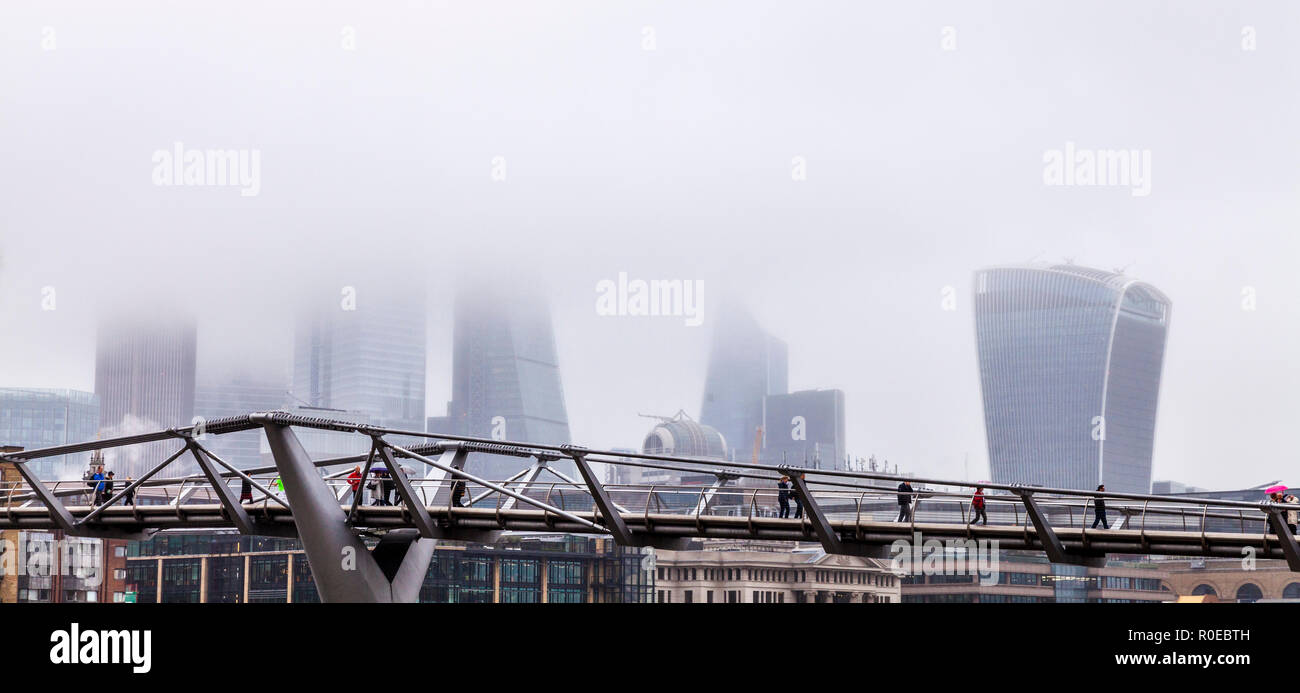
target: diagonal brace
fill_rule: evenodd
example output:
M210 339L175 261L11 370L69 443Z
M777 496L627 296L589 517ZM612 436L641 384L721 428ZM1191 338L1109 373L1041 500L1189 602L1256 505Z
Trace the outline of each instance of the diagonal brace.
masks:
M433 519L396 461L391 449L383 438L376 435L374 442L376 450L387 466L388 474L396 484L400 496L421 536L427 538L436 538L438 534L435 528Z
M25 461L8 457L5 461L13 462L15 467L35 494L45 505L51 518L59 527L63 531L75 534L75 523L70 512L57 498L31 471L26 468Z
M608 493L597 478L583 454L573 454L572 458L575 462L581 475L586 483L593 499L602 517L604 523L619 545L634 545L631 533Z
M218 496L224 510L241 533L247 535L255 535L254 523L238 500L235 494L211 460L207 456L206 451L195 443L187 440L187 447L196 460L211 486Z
M1038 539L1050 561L1054 563L1064 563L1069 561L1063 544L1050 525L1032 496L1032 492L1024 489L1017 489L1020 495L1030 519L1034 525Z
M1270 509L1267 511L1269 525L1277 538L1289 567L1293 571L1300 572L1300 547L1286 522L1281 510Z
M791 480L794 491L798 496L806 511L805 516L809 518L825 552L829 554L842 554L847 553L836 531L830 525L823 511L813 498L802 475L791 470L787 474Z

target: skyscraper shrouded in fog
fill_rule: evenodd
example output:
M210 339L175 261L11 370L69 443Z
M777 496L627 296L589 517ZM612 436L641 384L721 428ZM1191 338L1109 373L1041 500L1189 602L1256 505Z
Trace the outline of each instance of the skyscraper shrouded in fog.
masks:
M1069 265L1040 267L995 267L975 273L974 302L977 347L992 480L999 483L1021 483L1089 490L1104 482L1110 491L1149 493L1158 392L1171 308L1170 299L1152 286L1116 273Z
M746 310L734 303L723 306L714 328L707 370L700 422L721 432L733 460L749 461L752 457L757 430L764 424L764 398L769 395L786 394L788 389L788 349L784 342L768 334Z
M553 444L571 443L563 389L550 311L544 299L528 291L481 284L463 285L457 292L454 309L452 401L448 405L448 416L429 419L430 432L517 441ZM471 470L488 478L505 479L530 463L482 456L471 460ZM573 464L562 460L551 464L558 470L571 477L577 474Z
M99 398L100 436L107 437L126 435L191 424L194 406L197 326L192 318L160 313L151 317L120 317L101 322L97 336L95 379L95 393ZM140 476L174 452L177 446L169 441L126 447L106 452L107 463L116 473L118 479ZM192 460L181 458L169 467L167 473L189 473L197 469Z
M376 288L361 284L347 297L321 290L320 300L300 312L295 326L292 395L298 404L364 413L372 424L421 432L425 426L426 349L424 288L401 290L391 286Z
M199 377L195 398L195 415L210 421L219 418L247 414L251 412L279 410L287 407L288 389L285 377L277 379L242 373L220 377ZM214 436L207 436L201 441L204 446L223 460L241 469L257 466L261 463L261 444L264 437L259 429Z

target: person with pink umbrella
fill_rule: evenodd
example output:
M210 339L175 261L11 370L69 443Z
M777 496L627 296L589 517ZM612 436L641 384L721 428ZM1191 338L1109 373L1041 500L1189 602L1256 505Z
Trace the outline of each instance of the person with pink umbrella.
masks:
M1265 490L1271 501L1276 503L1295 504L1300 503L1300 499L1291 494L1284 494L1283 492L1288 490L1288 487L1284 485L1276 485ZM1286 511L1285 519L1290 532L1294 535L1297 530L1297 525L1300 520L1300 510L1291 509Z

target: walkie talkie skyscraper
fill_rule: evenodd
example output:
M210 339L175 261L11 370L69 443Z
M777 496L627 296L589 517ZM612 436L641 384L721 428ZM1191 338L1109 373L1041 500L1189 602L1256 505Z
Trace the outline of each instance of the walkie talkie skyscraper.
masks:
M1070 265L1042 267L995 267L975 273L974 305L977 346L992 481L1088 490L1103 482L1110 491L1149 493L1157 402L1171 308L1170 300L1153 286L1120 274Z

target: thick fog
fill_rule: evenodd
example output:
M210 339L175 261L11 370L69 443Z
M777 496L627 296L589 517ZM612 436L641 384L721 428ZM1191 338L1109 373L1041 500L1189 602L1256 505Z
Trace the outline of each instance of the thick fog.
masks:
M985 478L987 459L970 298L975 269L999 264L1066 261L1124 273L1160 288L1174 303L1159 406L1153 476L1221 489L1300 477L1293 441L1300 395L1297 259L1300 255L1300 7L1293 3L819 2L362 2L44 3L10 0L0 13L0 386L93 389L96 322L121 311L190 312L199 322L199 375L247 370L289 382L294 307L313 294L354 286L361 311L372 288L401 286L428 294L428 415L441 415L451 394L451 294L459 281L486 276L548 295L573 440L592 447L637 447L652 423L637 413L699 415L712 321L725 296L735 296L789 349L790 389L839 388L846 392L849 452L928 476ZM622 272L632 279L703 282L702 319L598 315L598 285ZM1125 185L1053 185L1046 161L1067 148L1147 152L1150 164ZM177 148L245 151L246 179L180 185L165 162Z

